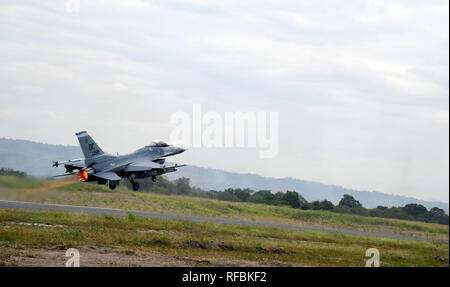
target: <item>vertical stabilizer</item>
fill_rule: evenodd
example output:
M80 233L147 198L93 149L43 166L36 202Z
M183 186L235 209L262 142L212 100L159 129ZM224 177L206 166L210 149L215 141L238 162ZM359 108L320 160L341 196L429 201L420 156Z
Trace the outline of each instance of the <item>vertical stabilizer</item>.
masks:
M81 148L86 160L104 154L102 150L88 134L86 131L82 131L75 134L78 138L80 145Z

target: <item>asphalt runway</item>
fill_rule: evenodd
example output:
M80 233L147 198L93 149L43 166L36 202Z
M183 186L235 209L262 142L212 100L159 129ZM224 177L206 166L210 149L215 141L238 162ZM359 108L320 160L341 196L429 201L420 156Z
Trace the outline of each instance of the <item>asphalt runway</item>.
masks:
M302 230L318 231L371 237L405 240L424 241L428 242L435 241L442 241L448 243L448 240L438 240L430 238L408 236L404 235L390 234L384 234L351 230L312 226L307 226L266 222L256 222L233 219L216 218L208 217L196 216L180 215L157 213L138 211L131 211L116 209L82 206L78 206L54 204L46 204L26 202L16 201L0 200L0 208L16 209L38 211L59 211L109 215L126 216L130 213L135 215L149 218L168 219L176 219L197 222L206 222L224 224L233 224L251 226L256 226Z

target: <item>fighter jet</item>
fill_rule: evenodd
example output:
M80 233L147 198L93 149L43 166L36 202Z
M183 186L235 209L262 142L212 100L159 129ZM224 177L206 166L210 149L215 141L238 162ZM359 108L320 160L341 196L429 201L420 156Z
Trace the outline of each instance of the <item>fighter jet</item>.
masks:
M155 140L150 144L131 153L126 155L111 155L103 152L100 148L86 131L76 133L83 153L85 158L62 161L53 161L53 167L57 167L63 164L66 169L66 173L58 176L64 176L76 174L81 181L86 182L96 182L99 184L109 184L110 189L115 189L119 184L122 178L128 179L131 184L134 191L139 191L139 183L134 180L151 177L154 182L157 176L176 171L180 167L186 166L187 164L167 166L165 164L165 157L172 156L184 152L183 148L172 146L161 140Z

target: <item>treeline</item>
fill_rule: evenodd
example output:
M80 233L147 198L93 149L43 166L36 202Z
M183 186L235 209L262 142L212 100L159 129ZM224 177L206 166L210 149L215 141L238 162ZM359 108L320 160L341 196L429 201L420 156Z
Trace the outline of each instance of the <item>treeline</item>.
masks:
M171 182L163 177L158 177L156 183L148 179L140 181L142 191L166 194L187 195L233 202L247 202L271 205L288 206L305 210L325 210L334 212L376 217L401 219L443 224L449 225L449 217L444 210L437 207L434 207L429 210L424 206L419 204L408 204L402 207L391 207L381 206L371 209L363 207L361 203L352 196L345 194L336 206L331 201L325 200L308 202L302 195L295 191L290 191L273 193L269 190L263 190L255 191L251 189L230 188L223 191L217 191L213 190L207 191L192 187L188 178L180 178ZM126 184L131 188L128 182Z
M355 214L366 216L389 218L420 221L425 222L449 225L449 214L448 216L442 208L434 207L429 210L424 206L420 204L411 203L401 207L395 207L377 206L376 208L370 209L364 208L361 203L349 195L344 195L339 204L331 210L335 212Z
M0 176L8 176L23 177L27 177L27 174L24 172L11 169L7 168L0 168Z

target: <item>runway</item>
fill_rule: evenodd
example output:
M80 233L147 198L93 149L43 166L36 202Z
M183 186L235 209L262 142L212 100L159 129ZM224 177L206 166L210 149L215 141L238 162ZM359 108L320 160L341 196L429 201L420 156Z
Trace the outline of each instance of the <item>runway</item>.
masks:
M424 242L439 241L448 243L448 240L439 240L428 238L394 234L385 234L352 230L323 227L287 224L283 224L270 222L255 222L235 219L231 219L207 217L169 214L138 211L131 211L98 207L78 206L54 204L46 204L27 202L18 201L0 200L0 209L8 208L9 209L16 209L36 211L58 211L108 215L127 216L129 212L137 216L161 219L174 219L191 221L196 222L206 222L224 224L233 224L251 226L260 226L265 227L315 231L335 233L370 237L385 238L403 240L426 241Z

